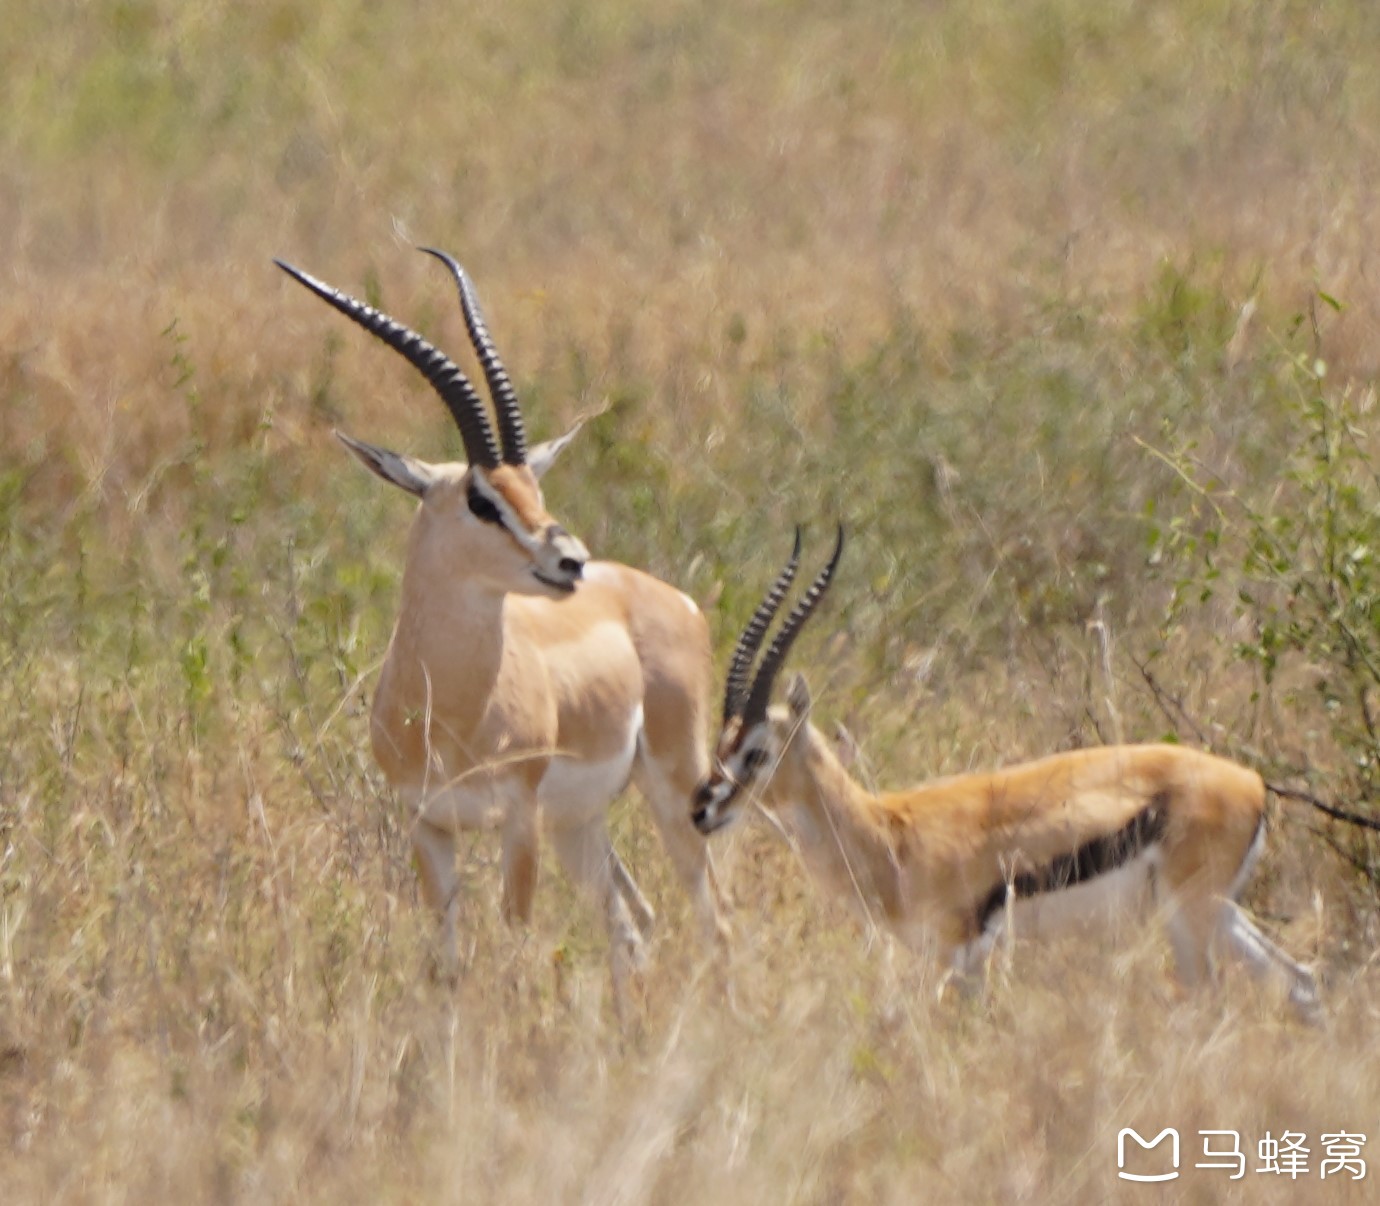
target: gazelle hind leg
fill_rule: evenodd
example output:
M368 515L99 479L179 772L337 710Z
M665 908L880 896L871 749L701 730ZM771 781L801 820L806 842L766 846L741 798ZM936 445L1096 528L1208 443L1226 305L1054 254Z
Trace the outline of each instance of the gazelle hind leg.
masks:
M1290 1002L1304 1020L1314 1022L1321 1021L1322 1011L1315 977L1309 970L1291 958L1279 947L1263 934L1238 905L1231 901L1223 901L1220 907L1218 929L1228 954L1259 979L1280 973L1287 979Z
M550 837L565 870L580 887L603 907L608 940L614 1011L621 1027L625 1022L629 980L633 972L640 970L645 960L645 950L641 933L630 912L624 885L630 885L640 900L640 896L614 851L601 819L551 828Z
M1176 901L1165 905L1165 923L1174 957L1177 979L1187 989L1194 989L1209 979L1212 973L1210 948L1212 933L1212 924L1209 916L1204 915L1202 906L1193 907L1183 902Z
M998 928L994 925L969 941L952 947L947 954L948 969L940 981L939 994L942 999L950 985L961 1002L980 1003L986 995L989 984L989 964L998 936Z

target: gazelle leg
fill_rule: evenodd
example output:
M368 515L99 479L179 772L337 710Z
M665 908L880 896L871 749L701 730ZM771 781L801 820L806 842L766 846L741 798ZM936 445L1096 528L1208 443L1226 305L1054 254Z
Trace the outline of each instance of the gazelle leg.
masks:
M641 935L630 913L616 867L620 869L624 880L632 883L613 850L601 819L580 824L569 824L550 828L550 836L563 866L572 879L603 907L608 938L614 1009L620 1026L625 1022L627 990L630 973L642 967L644 951Z
M703 938L721 961L726 959L732 936L731 928L724 917L724 899L709 856L709 847L690 822L690 800L697 781L692 776L681 782L670 776L644 748L638 758L635 777L639 789L648 802L664 846L682 884L692 900Z
M987 984L988 961L996 939L995 930L989 930L972 940L952 947L949 953L949 971L941 982L939 991L941 996L950 983L960 998L966 1001L980 1001Z
M1219 913L1219 931L1229 955L1259 979L1275 974L1282 974L1288 982L1289 1000L1302 1018L1308 1021L1321 1020L1321 1006L1315 978L1310 971L1295 961L1261 932L1238 905L1231 901L1223 901Z
M441 974L453 980L458 973L457 927L459 904L459 879L455 865L454 839L450 832L419 816L412 830L411 839L423 897L427 905L439 915L438 956Z
M649 938L655 925L655 912L615 851L610 849L610 867L616 888L631 912L640 934L644 940Z
M539 862L537 811L534 805L518 801L510 806L504 819L502 869L503 875L502 914L506 922L527 924L531 920Z
M1177 901L1168 916L1169 930L1180 980L1188 987L1196 986L1212 973L1211 955L1218 949L1259 979L1279 974L1287 980L1290 1002L1305 1021L1320 1020L1321 1010L1316 982L1312 974L1267 938L1234 902L1220 899L1214 902L1195 901L1192 905Z
M1165 921L1174 957L1177 979L1187 989L1194 989L1209 979L1212 974L1210 947L1214 928L1211 907L1206 901L1175 899L1165 904Z

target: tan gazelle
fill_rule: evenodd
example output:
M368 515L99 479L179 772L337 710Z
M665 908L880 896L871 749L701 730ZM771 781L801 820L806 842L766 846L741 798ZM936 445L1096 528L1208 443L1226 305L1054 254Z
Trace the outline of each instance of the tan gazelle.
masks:
M712 941L728 935L705 845L690 824L685 804L708 768L705 732L712 665L706 621L693 600L640 570L597 560L547 512L538 480L577 431L529 450L514 390L483 321L469 277L450 255L426 248L449 268L457 284L464 320L495 405L498 441L480 397L456 363L400 323L279 260L291 277L404 357L436 390L459 426L469 463L427 463L336 433L367 468L420 500L407 545L399 614L375 693L371 722L372 749L387 779L414 810L413 846L425 900L442 915L442 964L453 973L457 965L458 886L454 841L457 830L494 826L502 832L503 910L507 919L529 920L537 876L539 828L545 828L566 871L603 905L609 937L615 1008L621 1012L627 971L639 960L654 914L613 849L606 828L606 809L632 778L650 803L663 841Z
M1008 925L1015 934L1047 932L1070 920L1132 911L1156 897L1167 923L1180 979L1191 986L1211 973L1211 955L1220 951L1260 976L1279 975L1299 1013L1313 1019L1320 1009L1313 976L1266 938L1235 902L1263 845L1265 785L1257 773L1219 757L1175 745L1123 745L1062 753L994 772L957 775L900 791L872 794L854 780L810 720L811 698L803 678L794 676L783 706L769 706L773 685L791 646L828 587L843 547L842 531L833 556L782 625L749 687L750 666L797 570L800 543L735 648L728 675L722 726L712 771L695 794L692 820L705 835L728 823L746 800L755 799L778 820L822 883L886 923L908 945L940 950L960 977L972 984L996 936Z

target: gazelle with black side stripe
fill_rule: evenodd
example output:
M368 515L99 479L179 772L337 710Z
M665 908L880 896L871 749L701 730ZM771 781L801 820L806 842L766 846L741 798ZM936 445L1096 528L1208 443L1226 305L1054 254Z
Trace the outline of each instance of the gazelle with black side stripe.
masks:
M435 389L459 426L469 463L428 463L337 434L367 468L420 500L407 546L399 614L375 693L371 723L373 751L387 779L416 810L412 840L424 896L442 917L442 963L456 969L458 892L453 836L461 829L493 825L503 832L503 913L519 921L530 917L537 872L539 818L568 873L603 904L610 939L616 1008L621 1009L624 982L653 920L653 913L610 844L605 821L608 804L633 778L651 803L663 840L711 939L721 943L727 933L707 853L685 814L685 802L709 768L705 735L712 668L707 625L697 606L679 590L627 566L597 560L547 512L538 481L576 432L529 449L514 389L484 322L469 277L449 255L424 248L448 267L458 288L465 324L493 400L498 437L477 391L454 361L398 322L280 260L279 266L305 287L404 357Z
M1017 934L1037 933L1065 920L1133 909L1153 893L1165 915L1180 977L1188 985L1204 980L1218 951L1260 975L1279 975L1300 1013L1312 1018L1320 1009L1314 978L1261 933L1236 902L1264 840L1265 785L1256 773L1219 757L1174 745L1124 745L1063 753L1002 770L944 778L903 791L873 794L857 784L810 720L811 697L802 677L793 677L783 706L769 706L772 688L789 649L830 584L842 549L842 532L832 558L784 622L749 685L750 667L796 573L800 543L737 644L729 670L721 730L712 770L695 794L692 816L702 834L726 825L751 799L777 818L818 878L915 946L938 945L956 972L968 979L981 969L995 936L1009 924Z

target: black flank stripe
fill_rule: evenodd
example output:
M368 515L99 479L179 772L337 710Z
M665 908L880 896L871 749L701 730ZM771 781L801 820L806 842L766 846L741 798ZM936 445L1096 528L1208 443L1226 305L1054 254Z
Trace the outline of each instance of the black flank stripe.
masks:
M1161 839L1167 826L1167 793L1159 793L1118 831L1093 838L1069 852L1058 855L1042 868L1018 873L1010 882L1002 881L992 888L980 901L975 911L976 933L983 933L995 915L1005 908L1009 896L1013 889L1017 899L1069 888L1115 870L1135 858L1149 846Z

